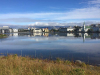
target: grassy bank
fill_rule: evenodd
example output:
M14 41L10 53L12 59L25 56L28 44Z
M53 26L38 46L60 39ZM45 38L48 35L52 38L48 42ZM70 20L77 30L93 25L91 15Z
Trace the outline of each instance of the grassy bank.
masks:
M9 56L1 57L0 58L0 75L100 75L100 67L88 65L84 64L86 63L71 62L66 60L62 60L58 59L54 61L50 60L44 60L32 58L27 57L23 57L19 56L19 57L16 55L7 55Z
M0 34L0 38L4 38L8 36L4 34Z

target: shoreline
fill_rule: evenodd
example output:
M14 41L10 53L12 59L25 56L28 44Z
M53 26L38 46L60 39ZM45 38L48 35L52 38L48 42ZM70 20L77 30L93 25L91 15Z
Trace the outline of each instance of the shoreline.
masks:
M2 34L0 34L0 38L6 38L7 36L8 35Z

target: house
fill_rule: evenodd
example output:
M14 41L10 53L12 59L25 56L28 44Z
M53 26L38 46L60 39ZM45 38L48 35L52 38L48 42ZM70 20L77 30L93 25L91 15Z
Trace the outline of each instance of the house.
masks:
M92 24L91 27L92 31L96 32L96 31L100 32L100 24Z
M67 28L68 33L70 31L74 31L74 28L70 26L70 27Z
M14 34L15 33L18 33L18 29L13 29Z
M58 30L60 31L58 32L67 32L67 28L61 28L61 26Z
M41 33L42 31L42 29L38 28L34 28L33 31L35 33Z
M74 28L70 27L65 27L67 28L59 28L59 31L62 32L67 32L74 31Z
M43 28L43 32L49 32L49 29L47 28Z
M83 31L82 30L82 28L79 28L79 32Z
M11 28L9 28L9 32L12 33L13 31L13 29Z
M10 29L9 26L2 26L4 27L0 27L0 33L11 33L12 31L11 27Z

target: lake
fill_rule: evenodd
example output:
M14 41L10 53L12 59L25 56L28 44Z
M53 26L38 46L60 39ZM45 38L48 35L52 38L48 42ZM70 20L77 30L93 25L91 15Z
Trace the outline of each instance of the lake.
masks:
M18 54L20 56L28 56L32 57L45 59L48 58L46 59L51 59L55 60L56 58L60 58L66 60L70 60L74 61L76 60L80 60L86 63L95 65L100 64L100 33L89 33L91 34L85 33L10 33L12 34L7 34L8 36L8 38L4 38L0 39L0 55L4 55L6 56L8 54Z

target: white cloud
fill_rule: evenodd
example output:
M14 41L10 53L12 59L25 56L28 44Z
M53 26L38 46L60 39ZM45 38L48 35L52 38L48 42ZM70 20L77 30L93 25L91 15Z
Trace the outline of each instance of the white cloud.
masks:
M100 7L100 0L92 0L87 3L91 6Z
M89 4L100 4L100 0L92 0L87 3Z
M60 15L60 16L64 14L65 13L9 13L11 14L7 13L9 14L0 14L0 19L4 19L15 18L33 18L38 19L36 18L42 19L40 18L45 19L47 18L45 17L51 18L52 17L56 17Z
M14 13L10 14L0 14L0 22L5 21L6 22L7 21L11 22L9 21L20 22L25 22L32 21L30 22L45 20L43 21L50 20L61 20L76 19L100 19L100 8L92 7L88 8L76 9L75 10L59 13L28 13L24 14L26 13L22 14L14 14L16 13L12 14Z
M61 26L65 24L62 23L50 22L45 22L47 23L41 22L36 22L32 24L29 24L29 26Z
M66 15L61 17L55 19L60 19L58 20L63 19L100 19L100 13L99 15L100 11L100 8L92 7L90 8L88 8L76 9L72 11L68 12L66 12Z
M83 22L76 22L78 23L74 22L68 23L63 23L51 22L36 22L28 25L31 26L77 26L75 25L82 26L83 24ZM96 21L85 21L85 24L88 25L94 24L97 23L97 24L100 23L100 22Z
M39 13L12 13L4 14L0 14L0 23L3 23L1 24L6 23L14 24L16 23L21 25L22 24L26 25L27 24L40 25L44 25L42 24L47 25L61 25L60 23L52 24L55 22L64 21L69 22L69 20L73 22L75 19L78 23L81 19L81 21L90 21L95 20L93 21L98 20L100 23L100 9L99 4L100 6L100 0L93 0L89 1L86 3L92 7L74 9L69 11L63 12L53 12ZM35 22L37 23L34 23ZM46 23L47 22L49 23Z

